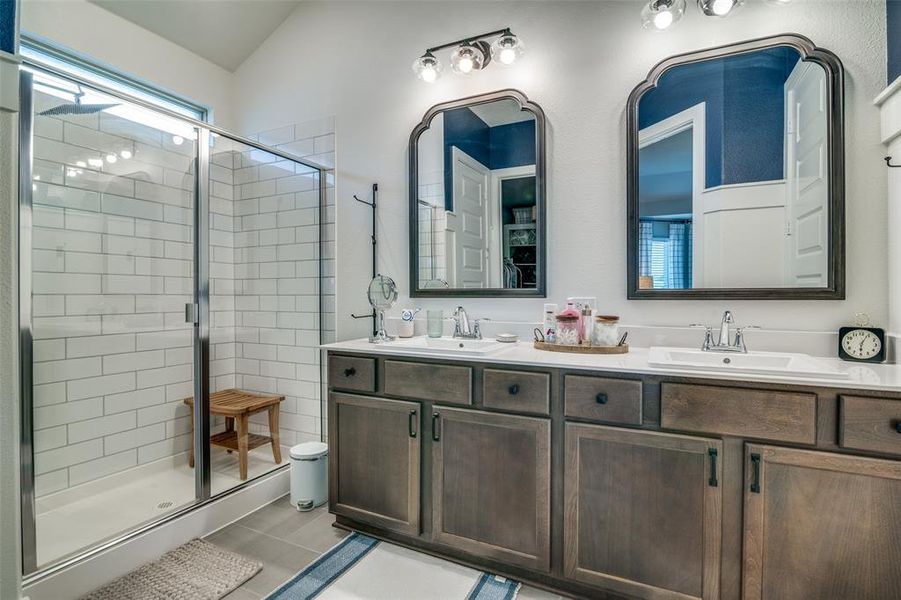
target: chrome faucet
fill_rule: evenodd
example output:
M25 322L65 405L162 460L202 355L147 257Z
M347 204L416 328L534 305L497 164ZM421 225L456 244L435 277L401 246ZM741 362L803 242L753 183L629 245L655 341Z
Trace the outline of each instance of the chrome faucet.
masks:
M747 349L744 337L744 330L749 329L760 329L760 327L752 325L740 327L734 327L735 322L731 311L726 310L723 315L720 328L718 341L714 342L712 327L704 324L692 324L691 327L703 327L705 330L705 336L701 347L702 351L721 352L732 352L747 353Z
M483 318L473 320L471 322L465 310L462 306L458 306L452 315L455 323L453 335L454 338L473 339L482 339L480 327L480 322L490 320Z

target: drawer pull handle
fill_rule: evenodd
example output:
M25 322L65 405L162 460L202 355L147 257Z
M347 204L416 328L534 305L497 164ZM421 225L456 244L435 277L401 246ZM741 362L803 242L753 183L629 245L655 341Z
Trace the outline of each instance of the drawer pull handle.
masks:
M413 410L409 412L408 421L408 425L409 437L413 438L417 437L417 410Z
M510 395L517 395L520 389L518 384L513 384L509 386L508 390Z
M440 441L440 413L434 412L432 416L432 439L437 442Z
M894 421L894 428L896 432L901 433L901 419Z
M356 374L356 369L353 367L349 367L344 370L344 376L346 377L350 377Z
M750 458L753 470L753 478L750 487L750 491L753 493L760 493L760 466L761 458L760 454L751 453Z
M718 487L717 470L717 463L718 453L717 449L713 448L708 448L708 454L710 458L710 476L708 480L708 485L712 487Z
M605 393L598 393L596 396L596 402L599 404L606 404L608 400L607 394Z

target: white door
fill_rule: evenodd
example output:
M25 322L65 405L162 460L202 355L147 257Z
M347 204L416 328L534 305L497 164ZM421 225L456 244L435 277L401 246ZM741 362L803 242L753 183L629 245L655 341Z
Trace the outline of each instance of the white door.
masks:
M826 79L822 67L800 60L785 83L785 120L786 142L785 146L786 206L786 285L790 287L823 287L828 285L829 213L828 206L828 183L827 178L828 142L826 110Z
M488 168L455 147L452 151L453 207L456 226L454 233L455 279L453 287L462 288L488 288L488 240L487 236L488 214L488 188L490 172Z

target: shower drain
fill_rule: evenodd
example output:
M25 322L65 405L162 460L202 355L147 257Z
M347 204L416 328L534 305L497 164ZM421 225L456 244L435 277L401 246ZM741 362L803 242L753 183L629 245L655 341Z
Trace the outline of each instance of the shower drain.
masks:
M162 501L164 502L160 502L157 506L158 509L166 509L171 507L174 506L174 502L170 501Z

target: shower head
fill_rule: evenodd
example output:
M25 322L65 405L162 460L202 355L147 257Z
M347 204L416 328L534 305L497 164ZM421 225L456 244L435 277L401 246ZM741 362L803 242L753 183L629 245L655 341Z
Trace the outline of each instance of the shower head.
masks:
M94 114L102 111L108 108L118 106L118 104L63 104L38 113L42 116L54 116L83 115Z
M95 114L109 108L118 106L118 103L100 104L83 104L82 99L85 94L81 87L82 86L78 86L78 91L74 93L74 103L67 103L59 105L38 113L42 116L62 116Z

